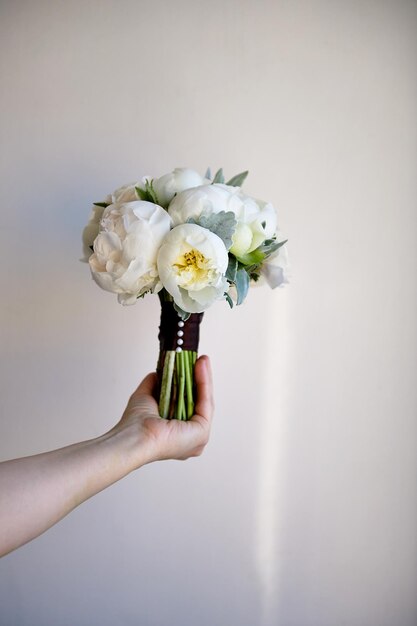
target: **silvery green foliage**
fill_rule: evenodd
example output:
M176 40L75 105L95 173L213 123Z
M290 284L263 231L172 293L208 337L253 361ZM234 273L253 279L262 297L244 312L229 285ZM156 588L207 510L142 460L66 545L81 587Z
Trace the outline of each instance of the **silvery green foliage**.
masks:
M229 186L236 186L241 187L246 179L248 175L248 170L245 171L236 175L229 180L226 184Z
M222 184L226 181L225 180L222 167L216 173L214 179L213 178L213 183L217 183Z
M246 179L248 175L248 169L234 176L228 181L227 180L226 185L231 186L241 187ZM218 183L225 184L225 179L222 167L216 173L211 183ZM211 180L211 169L212 168L208 167L205 174L205 178Z
M209 230L218 236L223 242L228 251L232 245L232 236L235 231L237 222L234 213L230 211L227 212L221 211L222 212L202 215L198 218L190 218L186 223L193 223Z

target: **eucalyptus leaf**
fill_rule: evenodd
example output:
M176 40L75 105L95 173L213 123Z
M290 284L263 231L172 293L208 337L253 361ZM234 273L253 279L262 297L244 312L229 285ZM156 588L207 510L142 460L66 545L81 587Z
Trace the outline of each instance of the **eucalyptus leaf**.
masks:
M215 183L219 183L223 184L225 181L223 170L221 167L216 173L214 178L213 180L213 184Z
M232 177L226 184L230 186L234 186L241 187L246 179L248 175L249 171L247 170L245 171L240 173Z
M238 267L238 262L235 256L229 254L229 261L225 276L227 280L231 283L235 283L236 279L236 275Z
M242 304L246 297L248 292L250 280L248 274L244 268L242 268L237 271L236 276L236 282L235 282L237 293L237 300L236 304L238 305Z
M288 238L287 240L285 240L281 242L277 243L277 245L276 249L278 249L284 245L288 242Z
M234 304L232 299L228 293L226 292L224 295L226 300L230 307L231 308L233 308Z
M198 219L190 218L187 223L193 223L209 230L218 236L223 242L227 250L229 250L232 244L232 237L235 231L237 223L234 213L230 211L226 212L221 210L219 213L214 213L206 215L201 215Z
M205 178L209 179L210 181L211 179L211 169L212 168L208 167L205 174Z
M275 240L271 240L267 242L265 242L256 250L262 250L266 258L270 256L285 244L289 240L285 240L281 242L276 242Z

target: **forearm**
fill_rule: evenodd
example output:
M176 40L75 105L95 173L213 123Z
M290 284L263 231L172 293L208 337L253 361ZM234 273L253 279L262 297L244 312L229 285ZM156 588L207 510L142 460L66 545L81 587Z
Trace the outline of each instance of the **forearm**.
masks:
M77 506L89 498L148 461L140 452L147 447L142 445L137 428L128 427L118 431L113 431L96 439L80 443L47 453L0 463L0 557L42 533L66 515Z
M131 397L121 419L111 431L102 437L38 455L0 463L0 556L4 555L41 534L84 501L146 463L166 459L184 459L201 454L208 440L213 407L211 372L208 357L199 357L195 367L195 378L197 389L196 413L190 421L167 420L159 418L157 402L154 397L157 381L156 373L146 376Z

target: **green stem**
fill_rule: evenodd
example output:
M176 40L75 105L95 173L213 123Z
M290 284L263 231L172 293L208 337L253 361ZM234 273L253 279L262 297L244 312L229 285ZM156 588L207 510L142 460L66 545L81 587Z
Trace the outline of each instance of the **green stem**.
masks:
M161 417L166 418L168 417L171 397L172 382L175 362L175 351L167 351L165 355L162 378L159 405L159 413Z
M176 354L176 360L177 372L178 386L177 405L176 418L181 420L185 417L184 396L185 379L184 356L184 352L182 351L177 353Z
M194 412L193 389L193 367L192 363L193 357L193 351L187 351L186 356L186 378L187 406L187 414L186 419L189 420L192 416Z

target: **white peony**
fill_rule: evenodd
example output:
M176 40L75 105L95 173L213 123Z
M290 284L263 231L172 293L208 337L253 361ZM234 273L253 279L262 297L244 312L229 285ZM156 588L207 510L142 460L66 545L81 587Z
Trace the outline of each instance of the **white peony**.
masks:
M214 301L223 297L228 288L228 284L225 275L228 264L228 253L222 240L212 232L195 224L182 224L174 228L165 238L159 251L157 262L159 275L163 286L182 310L191 313L197 313L206 310Z
M166 211L161 207L152 203L143 201L134 201L121 204L113 204L104 209L100 224L100 231L94 242L94 252L89 259L92 275L97 284L104 289L111 292L117 293L119 302L123 304L134 304L139 297L147 292L157 292L162 288L157 271L157 257L160 246L164 238L170 230L171 220Z
M93 205L92 211L89 222L84 229L82 234L83 252L83 256L82 261L87 262L92 254L92 247L95 239L99 233L100 223L104 210L104 207Z
M83 231L82 237L83 245L83 258L80 260L87 262L92 253L92 247L95 239L99 232L100 221L102 217L105 207L93 205L92 211L89 222ZM144 189L146 180L150 177L144 177L140 183L131 183L120 187L112 193L107 195L103 203L109 205L114 204L118 204L136 201L140 199L136 191L135 187L140 187Z
M105 202L107 205L114 204L118 204L137 201L141 199L136 190L136 186L143 190L145 189L146 181L150 180L149 176L141 178L143 179L139 182L129 183L118 188L106 197Z
M159 178L153 179L152 184L160 205L166 208L175 195L185 190L206 184L206 185L210 184L210 181L201 176L198 172L188 168L177 168Z
M290 273L290 266L287 249L285 244L263 262L261 269L261 275L266 281L271 288L281 287L289 283ZM277 234L277 241L279 242L285 239L279 231Z
M256 249L266 240L274 236L277 226L277 215L273 206L269 203L262 202L244 194L239 187L235 187L222 184L212 184L198 187L181 192L169 204L168 211L172 218L174 225L184 223L191 218L197 219L202 215L230 211L234 213L237 221L237 225L233 238L233 242L230 251L237 256L240 257Z

